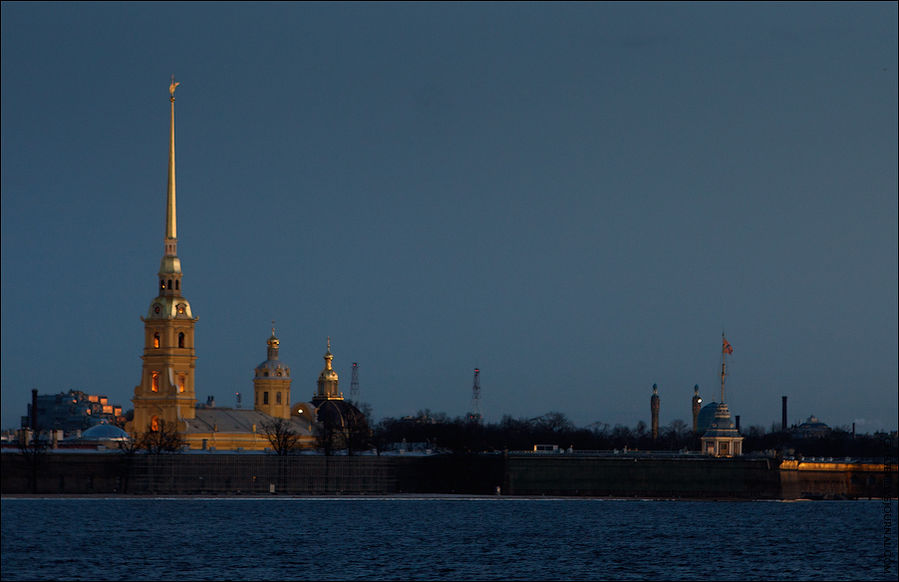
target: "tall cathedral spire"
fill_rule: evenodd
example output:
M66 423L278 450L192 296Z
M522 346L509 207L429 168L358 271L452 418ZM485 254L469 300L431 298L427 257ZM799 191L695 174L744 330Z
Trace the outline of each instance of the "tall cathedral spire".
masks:
M183 430L182 421L195 418L196 393L195 386L195 366L196 354L194 338L197 318L193 316L190 304L182 294L182 275L180 259L177 255L176 207L175 202L174 101L174 91L178 84L173 77L169 88L171 113L170 124L167 197L165 224L164 252L158 273L158 291L146 316L141 318L145 328L145 338L141 382L135 387L133 429L139 432L155 430L161 420Z
M177 255L176 191L175 170L175 151L174 92L179 83L175 82L173 74L170 86L170 105L171 109L168 170L167 198L165 224L164 253L160 266L159 275L159 291L161 296L181 296L181 280L182 274L180 260Z
M170 102L171 106L168 174L167 201L166 214L165 249L165 256L177 256L177 234L176 211L176 189L175 166L175 149L174 92L176 88L180 83L176 83L172 74L172 80L170 86Z

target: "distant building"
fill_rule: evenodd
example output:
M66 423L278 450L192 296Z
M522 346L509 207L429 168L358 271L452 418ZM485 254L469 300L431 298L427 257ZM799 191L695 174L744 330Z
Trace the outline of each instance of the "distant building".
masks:
M699 409L696 415L696 435L702 435L709 428L714 418L718 406L717 402L712 401Z
M741 455L743 438L731 417L727 404L722 402L718 404L713 418L708 428L701 437L703 454L719 457L728 457Z
M701 435L701 450L703 454L718 457L730 457L742 455L742 443L744 439L740 434L738 425L739 417L737 415L737 424L733 421L725 399L726 357L734 351L722 332L721 369L721 402L708 404L696 413L696 408L701 400L698 399L698 386L694 387L694 421ZM714 411L709 420L709 414Z
M280 421L286 422L285 427L298 435L300 448L310 448L314 446L312 419L301 414L292 414L290 403L290 368L279 359L279 341L273 328L272 334L267 341L267 359L255 368L254 386L255 400L253 409L217 407L213 398L208 398L205 404L195 404L193 417L180 419L179 429L190 448L204 450L264 450L272 446L266 435L266 427Z
M106 423L102 423L94 426L79 435L73 435L56 444L59 448L76 449L118 449L120 444L128 442L130 438L129 434L119 427Z
M79 390L70 389L69 391L56 394L36 395L33 403L28 404L26 416L21 417L21 427L49 431L62 430L67 436L101 423L114 423L124 421L121 405L110 404L107 396L88 394Z
M794 428L791 434L792 438L797 439L820 438L828 436L833 430L827 424L820 422L818 418L812 415L805 422Z

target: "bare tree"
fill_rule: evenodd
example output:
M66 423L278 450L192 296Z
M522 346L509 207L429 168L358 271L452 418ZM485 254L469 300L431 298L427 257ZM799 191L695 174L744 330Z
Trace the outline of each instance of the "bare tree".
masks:
M159 419L156 426L149 425L146 431L139 438L137 447L142 450L148 453L157 455L165 453L180 453L183 449L185 442L177 427L177 423L169 423Z
M366 415L361 411L352 413L343 428L343 439L347 450L347 454L351 455L356 451L363 451L368 449L372 443L372 431L368 424Z
M536 427L550 433L558 433L573 431L574 426L568 419L564 413L553 411L547 413L542 416L535 419Z
M315 423L313 428L316 440L316 445L326 456L330 456L334 450L338 450L342 449L344 444L340 427L335 423L327 419Z
M272 447L272 450L278 455L288 455L297 451L300 447L299 443L300 435L292 428L290 423L284 419L280 418L276 418L269 422L262 422L261 426L265 435Z
M19 434L17 441L17 446L28 469L29 481L29 488L33 494L37 492L37 479L38 469L45 454L50 446L50 442L46 438L42 439L37 431L34 432L22 430Z
M137 434L129 434L129 438L124 441L120 441L118 445L119 449L122 454L120 468L118 492L123 493L127 492L135 456L141 448L141 444Z

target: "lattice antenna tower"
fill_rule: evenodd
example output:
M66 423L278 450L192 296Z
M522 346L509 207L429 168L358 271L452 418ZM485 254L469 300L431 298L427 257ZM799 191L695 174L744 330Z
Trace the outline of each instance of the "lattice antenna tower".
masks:
M350 397L353 402L358 402L359 396L359 377L358 373L359 367L357 362L353 362L352 367L351 384Z
M481 391L479 377L479 369L475 367L474 373L471 404L469 416L469 420L475 422L480 422L482 418L480 410L480 393Z

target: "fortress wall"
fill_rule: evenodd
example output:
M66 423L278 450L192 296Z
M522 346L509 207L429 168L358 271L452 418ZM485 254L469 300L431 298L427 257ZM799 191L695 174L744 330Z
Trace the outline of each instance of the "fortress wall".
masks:
M351 456L234 454L126 455L119 453L48 453L37 458L35 466L15 451L0 454L2 494L113 494L208 495L269 494L273 485L275 494L311 495L330 494L367 495L458 493L484 495L494 494L498 485L504 495L541 496L595 496L669 498L795 499L803 497L838 498L879 498L886 493L896 498L898 481L895 464L887 481L883 464L802 463L764 459L717 459L706 457L654 457L630 455L540 454L513 453L503 454L421 456ZM36 474L36 488L31 482Z
M397 476L401 472L403 463L386 457L299 456L210 454L206 455L172 455L156 457L142 456L135 465L134 483L129 492L135 493L212 494L264 494L270 492L301 495L328 494L383 494L396 493L399 487Z
M704 457L690 458L654 458L631 456L588 456L559 454L543 456L509 454L504 492L513 495L570 495L628 497L777 499L780 493L778 475L768 460L717 459Z
M120 481L127 476L127 467L120 463L120 456L115 454L45 454L29 459L18 453L4 452L0 457L0 481L2 493L28 493L65 494L70 493L75 494L112 493L120 488ZM36 477L37 488L32 488L32 481Z
M20 454L5 451L0 457L2 461L2 493L7 494L25 493L54 494L204 494L208 495L267 494L273 485L275 493L303 495L332 494L459 493L482 494L491 493L503 482L501 455L452 456L349 456L233 454L125 455L118 453L49 453L36 458L36 473L32 473L34 466ZM37 476L37 488L32 488L32 474Z
M788 499L807 497L822 497L826 499L839 498L880 498L884 496L896 497L899 490L899 479L897 479L897 466L893 463L888 479L885 464L879 463L813 462L789 460L781 463L779 470L781 482L782 497Z

